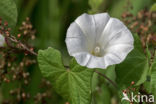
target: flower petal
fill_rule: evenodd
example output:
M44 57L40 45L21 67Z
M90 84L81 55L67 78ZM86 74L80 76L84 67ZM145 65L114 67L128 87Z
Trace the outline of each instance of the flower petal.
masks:
M126 45L127 47L130 46L128 47L133 47L134 40L132 35L130 31L126 28L124 29L122 29L124 30L114 34L113 37L109 38L108 42L106 44L105 42L105 46L104 44L102 48L104 49L104 53L107 53L108 52L108 48L110 48L114 47L115 44L115 46L120 45L118 46ZM117 49L120 50L120 47ZM118 53L119 55L121 54L119 53Z
M93 15L93 16L95 20L95 24L96 38L96 42L97 40L98 39L99 39L102 33L110 18L111 17L107 14L109 13L99 13L101 14L97 14Z
M88 51L88 47L87 49L85 38L81 37L77 38L73 37L68 37L67 39L66 37L66 42L69 54L72 56L77 53L82 52L87 52Z
M113 37L114 37L115 34L116 36L116 32L117 33L124 30L126 28L128 28L119 20L114 18L110 18L102 33L98 41L100 43L98 44L103 44L105 46L109 40Z
M69 37L74 38L72 37L77 38L81 38L81 37L85 38L85 36L82 31L81 29L76 22L73 22L69 27L67 31L67 36L65 37L69 38L67 37L71 38Z
M126 28L124 29L123 30L119 32L114 34L112 38L110 38L110 39L107 43L108 48L109 47L115 44L129 44L133 45L134 41L133 37L130 31Z
M86 66L87 65L89 61L92 56L92 55L86 52L79 52L81 53L77 53L73 55L78 63L83 66Z
M107 51L104 57L105 59L105 63L106 67L110 65L117 64L121 63L126 57L130 51L134 48L133 45L127 44L117 44L115 45L110 47L105 50Z
M133 37L131 33L127 28L120 20L113 18L111 18L105 28L102 34L100 39L99 39L102 49L104 50L103 53L105 61L105 63L106 67L110 65L117 64L121 63L126 57L129 52L133 49L133 45L134 41Z
M91 57L86 66L89 68L100 68L105 69L106 67L104 57L100 57L92 56Z
M84 14L80 16L74 21L78 24L78 25L82 31L86 38L88 42L88 44L91 44L91 46L94 46L96 37L95 26L95 21L93 17L93 15Z
M0 34L0 47L3 47L5 43L5 39L3 35Z

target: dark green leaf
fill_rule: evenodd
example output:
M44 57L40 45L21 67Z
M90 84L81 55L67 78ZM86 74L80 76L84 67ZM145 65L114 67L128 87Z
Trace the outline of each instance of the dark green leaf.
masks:
M17 19L17 10L16 5L13 0L0 0L0 18L4 19L3 20L8 22L10 24L8 25L12 27L16 25Z
M89 4L91 8L92 9L88 12L91 13L96 13L98 10L103 1L104 0L89 0Z
M151 82L150 87L151 85L150 89L151 87L152 94L153 92L156 97L156 55L154 58L154 62L152 63L151 70Z
M62 63L61 56L60 52L52 48L48 48L47 50L41 50L39 51L38 60L40 69L44 77L48 78L51 82L57 93L61 95L69 101L70 101L71 104L90 104L91 98L91 81L93 73L93 70L89 69L88 69L77 64L77 62L73 59L70 64L70 67L66 69L63 65Z
M135 47L131 53L130 51L130 53L127 57L124 62L118 65L116 65L117 82L119 85L120 86L129 86L132 81L137 82L139 82L136 84L140 84L143 83L146 79L148 67L148 61L143 52L139 38L137 35L134 35L135 40L134 47Z

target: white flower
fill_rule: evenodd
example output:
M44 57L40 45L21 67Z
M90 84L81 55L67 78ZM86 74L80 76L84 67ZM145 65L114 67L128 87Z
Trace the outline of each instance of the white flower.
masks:
M78 63L83 66L87 66L89 68L101 68L105 69L106 68L110 65L118 64L122 62L126 57L129 52L133 49L133 45L134 41L133 37L131 33L125 25L119 20L115 18L110 17L107 13L100 13L102 14L98 14L92 15L84 14L78 17L70 26L67 32L66 41L67 48L70 55L75 57Z
M5 44L5 39L3 35L1 33L0 36L0 47L3 47Z

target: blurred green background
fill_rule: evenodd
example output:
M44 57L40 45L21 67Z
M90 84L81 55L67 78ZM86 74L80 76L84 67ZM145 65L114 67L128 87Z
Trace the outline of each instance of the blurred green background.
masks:
M53 47L60 50L62 52L63 56L64 64L68 64L68 61L70 58L67 52L65 41L66 32L70 24L79 16L84 13L96 13L107 12L112 16L121 19L121 14L126 10L124 6L128 6L127 4L128 0L14 0L17 6L18 12L18 18L16 28L18 28L25 19L26 17L30 17L32 23L34 28L37 30L36 37L35 41L31 42L33 43L35 47L35 52L39 49L45 49L48 47ZM34 96L39 92L44 92L46 89L39 88L42 77L40 71L37 66L33 66L29 68L28 69L28 70L31 74L31 81L29 85L27 86L23 86L27 92L31 93L31 97L29 101L26 101L27 104L34 104L33 96ZM111 97L114 91L113 87L109 87L104 84L102 84L102 91L98 94L96 93L93 100L93 104L111 104ZM133 6L133 10L129 10L135 15L136 15L138 11L145 8L150 9L155 0L129 0L129 1ZM53 93L52 94L52 98L48 99L49 104L65 104L66 101L65 101L51 89ZM8 94L4 94L3 96L4 100L8 98ZM6 88L2 88L3 92L8 91L8 89ZM20 102L20 104L25 104L25 102ZM113 76L111 72L109 72L108 75L111 73L112 77ZM1 97L0 100L1 102Z

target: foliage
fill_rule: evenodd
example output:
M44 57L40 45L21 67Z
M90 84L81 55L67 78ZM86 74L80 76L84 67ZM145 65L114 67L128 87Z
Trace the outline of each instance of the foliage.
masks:
M154 92L155 97L156 95L156 57L154 55L154 60L152 65L151 68L151 80L150 89L151 87L150 91Z
M47 50L40 50L38 56L39 65L42 73L44 77L47 77L51 82L57 92L61 95L68 99L68 101L72 104L90 104L91 102L91 82L93 71L93 70L88 69L77 64L75 59L72 60L70 64L70 67L66 69L62 64L61 55L58 50L56 50L52 48L48 48Z
M0 17L4 19L6 20L4 21L7 21L11 27L14 27L16 25L17 19L17 13L18 15L16 5L12 0L1 0L0 3L1 7L0 5Z
M90 10L91 13L95 13L98 12L99 8L103 1L104 0L89 0L89 5L90 5L92 10Z
M152 11L156 11L156 3L154 4L153 4L150 10Z
M146 76L149 69L148 66L148 61L145 55L144 54L143 50L141 46L141 43L139 39L138 35L135 34L134 37L135 37L135 41L134 46L135 46L132 52L129 54L124 62L118 65L116 65L117 82L117 83L122 86L119 86L122 88L123 86L121 85L127 86L127 88L132 81L137 82L140 80L142 81L138 83L141 84L146 80ZM145 71L145 75L141 78L141 76L142 76Z

